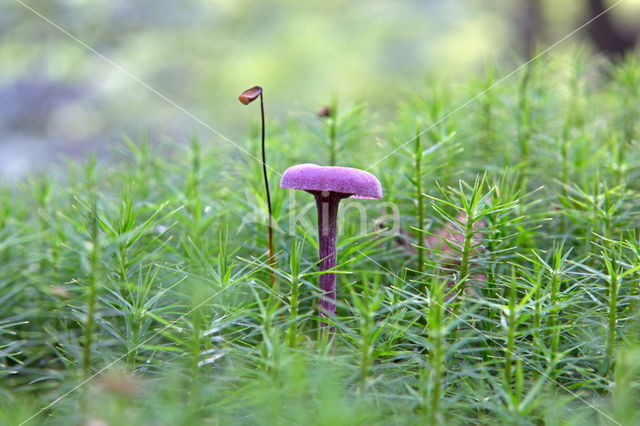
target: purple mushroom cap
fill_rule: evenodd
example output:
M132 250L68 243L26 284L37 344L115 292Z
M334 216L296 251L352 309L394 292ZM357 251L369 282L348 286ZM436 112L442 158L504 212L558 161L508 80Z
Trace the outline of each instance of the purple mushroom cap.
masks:
M320 166L313 164L299 164L286 169L280 181L280 188L304 190L307 191L325 191L342 193L347 194L355 198L378 199L382 198L382 188L377 178L369 172L353 168L332 166Z

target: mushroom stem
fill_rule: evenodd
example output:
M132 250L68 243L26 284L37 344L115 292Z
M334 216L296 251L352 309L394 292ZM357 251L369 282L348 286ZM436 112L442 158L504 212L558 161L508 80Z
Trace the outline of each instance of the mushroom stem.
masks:
M336 264L337 218L339 204L341 199L348 197L350 195L335 192L323 191L309 191L314 195L316 202L318 225L319 257L320 261L319 265L320 271L326 271L335 268ZM319 278L319 285L321 292L319 303L319 312L321 317L329 317L334 315L336 311L336 274L331 272L326 273L322 273Z

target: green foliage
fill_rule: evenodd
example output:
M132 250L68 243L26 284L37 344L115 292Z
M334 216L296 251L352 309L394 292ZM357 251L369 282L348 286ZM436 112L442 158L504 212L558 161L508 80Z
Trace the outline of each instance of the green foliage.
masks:
M640 326L639 155L637 113L640 64L632 58L604 70L587 65L591 58L581 53L553 61L542 61L459 110L471 95L491 87L503 73L495 68L468 86L450 86L407 98L387 129L363 107L334 106L334 116L322 118L308 114L298 122L269 126L268 140L277 246L276 288L271 285L266 246L267 218L260 163L194 140L187 146L129 141L108 160L102 159L0 190L0 424L71 424L101 420L109 424L541 424L631 424L638 423ZM338 307L333 334L320 331L317 309L317 248L311 195L277 189L278 174L295 162L332 163L371 169L382 181L385 200L364 202L360 211L354 200L344 200L338 261ZM256 134L244 148L257 154ZM398 211L400 230L391 226L393 209Z

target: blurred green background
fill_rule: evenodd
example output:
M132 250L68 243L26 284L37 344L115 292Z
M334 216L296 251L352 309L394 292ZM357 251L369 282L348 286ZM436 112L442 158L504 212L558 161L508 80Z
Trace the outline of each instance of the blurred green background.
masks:
M256 1L242 0L138 1L114 0L0 0L0 166L2 179L12 179L47 166L63 157L81 157L121 139L123 135L156 139L169 138L182 143L195 134L205 143L232 146L182 110L178 106L237 143L246 138L249 124L257 118L257 112L236 102L239 92L257 83L264 87L269 119L282 121L326 104L335 96L349 102L363 102L385 122L393 119L394 106L411 92L483 73L487 67L501 66L501 76L526 61L534 51L548 47L590 19L602 8L614 5L616 1L596 0L547 1L541 0L367 0L288 0ZM624 0L605 17L553 50L552 54L575 47L575 43L588 43L595 49L611 55L635 45L640 14L640 0Z

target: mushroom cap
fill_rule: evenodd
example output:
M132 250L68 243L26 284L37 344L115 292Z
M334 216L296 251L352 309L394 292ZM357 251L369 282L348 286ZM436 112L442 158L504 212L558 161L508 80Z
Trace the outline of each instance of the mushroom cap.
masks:
M280 183L280 188L294 189L310 191L327 191L348 194L356 198L378 199L382 198L382 188L377 178L370 173L363 170L348 167L326 166L319 166L315 164L301 164L290 167L286 170L282 176Z

